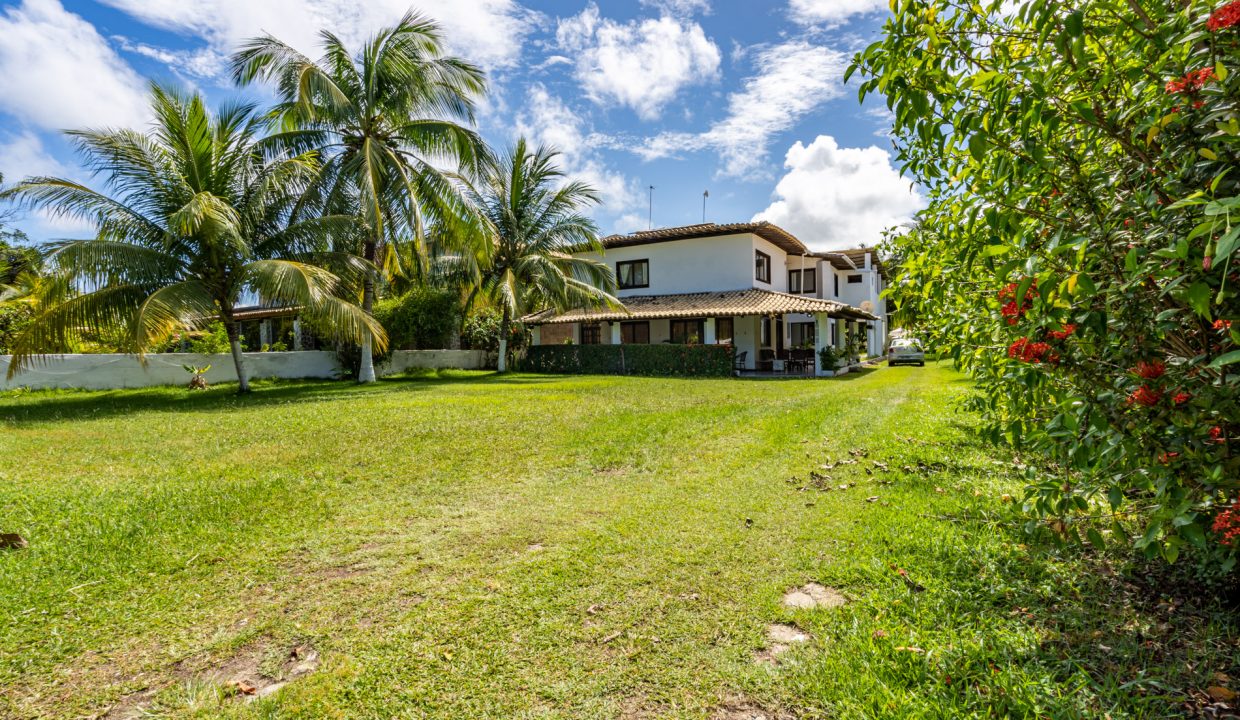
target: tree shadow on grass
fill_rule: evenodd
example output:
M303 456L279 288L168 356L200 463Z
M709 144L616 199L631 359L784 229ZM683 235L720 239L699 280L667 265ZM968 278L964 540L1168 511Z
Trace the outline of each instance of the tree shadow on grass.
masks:
M993 716L1097 717L1234 717L1233 702L1218 701L1228 691L1240 691L1240 621L1233 598L1205 587L1198 572L1183 557L1176 567L1136 560L1122 541L1102 552L1090 545L1061 544L1045 523L1029 534L1019 504L1002 502L986 476L1003 474L1005 484L1021 482L1006 462L957 460L969 447L986 449L992 460L1003 460L1001 453L959 425L941 441L906 441L890 463L895 474L897 458L928 482L897 481L897 487L916 488L905 498L927 506L914 521L891 526L875 525L866 531L880 537L888 555L875 564L883 577L873 599L884 619L863 634L881 630L901 639L887 644L920 644L927 654L915 663L917 673L907 672L907 655L878 642L879 651L864 658L892 689L926 700L927 706L961 716L986 712ZM943 473L959 482L924 492ZM958 498L950 511L941 504L948 498ZM911 600L919 612L906 611ZM1224 688L1212 697L1209 687Z
M98 391L88 390L19 391L0 394L0 424L16 425L79 421L143 413L193 413L230 412L242 409L291 404L322 403L361 399L385 393L426 391L439 386L485 382L487 377L447 375L386 378L372 386L360 386L351 380L255 380L251 394L237 395L235 383L218 384L205 391L193 391L173 386Z

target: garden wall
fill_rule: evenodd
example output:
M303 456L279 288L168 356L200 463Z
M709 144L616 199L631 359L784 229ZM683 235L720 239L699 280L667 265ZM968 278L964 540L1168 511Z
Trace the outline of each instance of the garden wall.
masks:
M5 380L11 356L0 356L0 390L24 387L35 389L57 388L108 389L187 384L190 376L183 366L212 366L206 377L209 383L236 382L236 376L231 356L182 353L147 354L145 368L134 356L119 354L51 355L9 380ZM336 354L330 351L245 353L247 368L251 378L336 378L341 371ZM395 351L379 370L382 375L397 374L415 368L449 368L476 369L486 367L490 358L484 351L464 350L421 350L417 351Z

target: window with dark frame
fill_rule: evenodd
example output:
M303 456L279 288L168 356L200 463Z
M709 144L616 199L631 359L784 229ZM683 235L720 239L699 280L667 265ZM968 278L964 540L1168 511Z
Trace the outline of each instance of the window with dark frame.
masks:
M703 342L704 334L704 319L685 319L683 320L672 320L670 323L670 342L677 344L685 344L691 341L698 343Z
M834 282L834 296L838 297L840 293L839 288L839 275L833 272Z
M643 321L621 322L621 342L624 344L650 344L649 322Z
M761 322L760 343L760 347L769 347L771 344L770 340L771 336L771 319L768 317L763 317Z
M600 323L590 323L581 325L581 344L586 345L596 345L601 344L602 340L601 327Z
M617 262L616 270L617 285L619 289L649 288L649 263L648 259L639 260Z
M863 279L861 275L848 275L847 280L848 284L861 284Z
M758 281L770 284L771 279L771 257L765 253L755 250L755 276Z
M719 344L731 344L733 340L734 327L733 322L733 318L730 317L716 318L716 342Z
M816 269L806 269L802 271L801 292L804 293L816 293Z
M790 324L790 334L791 346L795 348L814 344L816 339L816 330L814 322L798 322Z
M802 270L790 270L788 273L788 293L802 293L801 286Z

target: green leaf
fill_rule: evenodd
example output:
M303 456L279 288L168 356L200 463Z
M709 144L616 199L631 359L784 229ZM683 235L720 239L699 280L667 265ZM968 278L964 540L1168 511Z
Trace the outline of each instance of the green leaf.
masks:
M1082 35L1084 31L1083 26L1083 12L1078 10L1069 14L1065 20L1065 27L1068 33L1072 36L1077 37Z
M1216 368L1240 362L1240 350L1236 350L1224 354L1216 358L1210 363L1209 367Z
M1105 550L1106 544L1102 534L1095 528L1092 527L1087 530L1086 536L1090 543L1100 550Z
M974 160L980 162L984 159L988 145L985 135L982 133L976 133L969 138L968 145L968 149Z
M1211 306L1212 290L1208 285L1201 281L1197 281L1190 286L1183 294L1183 298L1197 314L1208 319L1211 317Z
M1217 257L1221 259L1229 257L1235 249L1240 241L1240 223L1231 227L1231 229L1219 239L1215 252Z

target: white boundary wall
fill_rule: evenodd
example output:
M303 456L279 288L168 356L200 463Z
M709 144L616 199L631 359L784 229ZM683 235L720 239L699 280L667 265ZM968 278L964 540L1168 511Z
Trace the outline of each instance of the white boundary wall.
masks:
M145 368L135 356L118 354L90 354L49 356L36 362L10 380L6 380L11 356L0 356L0 390L24 387L32 389L67 388L90 389L113 389L187 384L191 376L183 366L212 366L206 377L209 383L233 382L237 380L231 354L212 355L181 353L147 354ZM295 351L287 352L245 353L246 370L252 379L271 378L336 378L341 373L336 354L329 351ZM483 351L465 350L420 350L416 351L395 351L380 370L385 376L416 368L443 368L480 369L494 363L491 355Z

